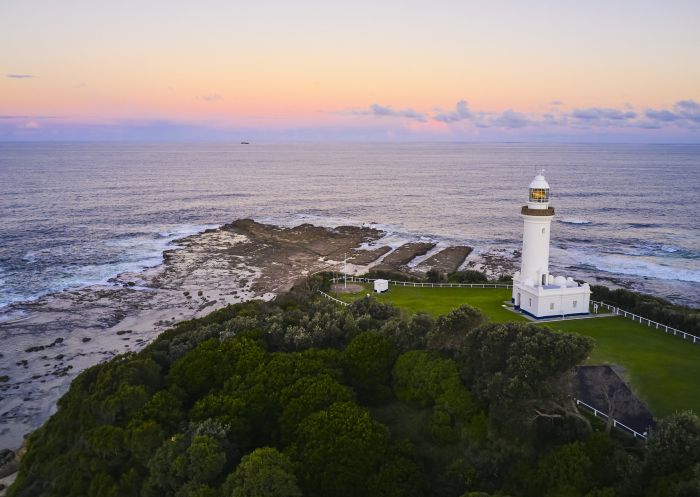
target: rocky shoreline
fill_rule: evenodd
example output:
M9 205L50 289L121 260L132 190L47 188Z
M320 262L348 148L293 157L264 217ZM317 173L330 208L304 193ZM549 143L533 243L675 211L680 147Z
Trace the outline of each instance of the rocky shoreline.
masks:
M305 274L331 267L337 268L343 253L373 242L382 236L382 232L369 228L356 227L320 228L309 225L287 228L265 225L249 220L239 221L177 240L177 249L164 251L162 265L142 272L120 274L105 284L51 294L31 302L14 304L0 312L0 336L4 337L0 361L0 448L15 449L21 445L24 435L39 427L55 410L57 401L67 390L72 379L83 369L122 353L140 350L156 336L176 322L203 316L220 307L254 298L269 299L286 290Z
M341 271L347 255L349 273L359 274L373 267L419 275L432 268L447 272L476 263L467 258L472 251L471 247L438 247L428 242L408 242L392 249L381 242L384 232L371 227L345 226L326 228L307 224L286 228L244 219L174 241L176 248L164 251L162 265L139 272L119 274L104 284L50 294L34 301L14 304L0 311L0 336L4 336L0 362L0 448L18 449L26 434L37 428L55 411L57 401L67 390L73 378L84 369L122 353L140 350L161 332L180 321L200 317L226 305L256 298L269 299L288 290L295 282L317 271Z

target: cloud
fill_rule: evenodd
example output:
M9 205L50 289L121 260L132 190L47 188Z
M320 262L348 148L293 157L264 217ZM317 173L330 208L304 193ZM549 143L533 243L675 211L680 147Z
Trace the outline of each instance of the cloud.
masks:
M536 121L531 120L527 115L510 109L508 109L495 117L492 121L493 125L506 128L521 128L533 124L537 124Z
M203 95L198 97L199 99L210 102L222 100L224 98L219 94L206 94L208 95Z
M624 121L636 118L637 114L630 110L626 111L610 108L588 108L586 109L574 109L571 114L571 118L589 121L594 120L602 121L600 120Z
M526 112L513 108L502 111L473 110L465 99L456 102L452 110L436 107L428 114L408 108L402 110L375 103L366 108L343 110L334 114L374 116L378 118L389 117L410 119L423 123L439 123L444 126L429 128L458 137L466 135L482 136L500 133L510 138L518 134L525 136L595 136L595 140L609 141L613 136L624 141L636 130L651 138L653 130L660 130L655 134L673 142L669 133L684 134L690 142L698 142L700 137L700 103L690 100L679 100L669 108L637 110L630 103L622 103L617 107L589 107L564 110L562 100L549 100L546 110Z
M60 116L42 115L12 115L0 114L0 120L7 120L30 119L56 119Z
M449 123L461 121L466 120L472 120L475 116L469 108L468 102L464 100L461 100L456 103L455 107L455 111L447 113L440 113L433 116L434 120L445 123Z
M6 76L7 78L18 79L22 79L37 78L37 76L28 74L17 74L11 73L13 74L7 74Z
M645 112L645 116L650 119L656 121L670 122L678 120L679 116L668 110L663 109L661 110L647 109Z
M674 106L674 110L682 117L686 119L695 123L700 123L700 104L692 100L683 100L678 102Z
M682 100L675 103L671 110L667 109L646 109L644 114L648 120L643 123L646 127L672 123L682 127L688 127L696 130L700 123L700 104L692 100Z
M381 118L386 117L410 119L420 122L427 122L428 119L426 114L414 110L410 108L396 110L389 106L379 105L381 104L371 104L368 109L357 109L350 111L350 114L359 115L368 115Z

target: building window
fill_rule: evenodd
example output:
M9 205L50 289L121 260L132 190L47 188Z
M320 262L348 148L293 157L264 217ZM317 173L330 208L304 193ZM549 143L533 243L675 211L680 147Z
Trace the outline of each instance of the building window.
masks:
M576 308L577 306L577 302L575 299L573 302L573 308Z
M532 305L532 300L533 299L529 298L529 307L533 306Z
M553 310L554 308L554 303L550 303L550 310Z
M546 230L545 228L542 228L542 231L541 231L543 235L545 234Z

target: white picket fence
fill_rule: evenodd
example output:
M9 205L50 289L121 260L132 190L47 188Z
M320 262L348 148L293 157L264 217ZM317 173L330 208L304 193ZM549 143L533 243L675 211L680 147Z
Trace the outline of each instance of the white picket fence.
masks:
M509 289L513 286L509 284L479 283L440 283L418 282L388 280L390 285L399 286L434 288L504 288ZM371 283L376 280L372 278L364 278L352 276L348 276L346 281L351 282ZM330 281L337 282L345 281L344 277L335 277Z
M319 289L319 293L326 298L331 300L344 306L348 306L349 305L348 303L338 299L320 290Z
M700 337L691 334L668 326L651 320L642 316L640 316L603 302L599 302L591 300L591 305L598 305L603 307L615 314L632 320L663 331L668 334L672 334L675 336L679 336L686 340L691 341L695 344L700 343Z
M613 418L613 427L625 431L634 436L634 438L640 438L646 441L648 438L646 434L640 433L619 421ZM606 420L607 420L609 416L601 411L590 405L576 398L576 406L582 406L588 410L593 413L594 417L601 417Z

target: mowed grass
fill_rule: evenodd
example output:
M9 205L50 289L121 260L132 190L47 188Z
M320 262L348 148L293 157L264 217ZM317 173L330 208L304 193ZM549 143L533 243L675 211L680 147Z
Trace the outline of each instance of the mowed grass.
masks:
M365 291L352 294L339 294L334 296L349 303L370 293L380 301L390 303L411 313L418 312L425 312L437 316L444 314L461 305L466 304L479 308L494 322L526 321L526 319L504 308L503 303L511 300L511 290L504 288L492 288L488 289L474 288L430 288L391 286L388 292L381 294L375 294L370 284L364 284Z
M544 323L540 324L552 329L573 332L592 337L595 341L595 346L587 364L614 364L622 367L627 380L640 398L644 400L656 416L664 416L678 410L691 409L700 414L700 347L673 336L621 317L609 317ZM373 294L378 300L391 303L410 312L427 312L437 316L448 312L459 305L466 304L479 308L494 322L527 321L525 318L502 307L504 301L510 300L510 289L449 288L424 288L391 286L389 292L379 295ZM371 293L371 287L367 284L364 291L353 294L337 295L341 300L352 301Z
M550 328L582 334L594 338L596 344L587 364L615 364L624 367L626 378L639 397L646 402L655 416L664 416L679 410L691 409L700 414L700 346L622 317L611 317L551 323L547 324Z

